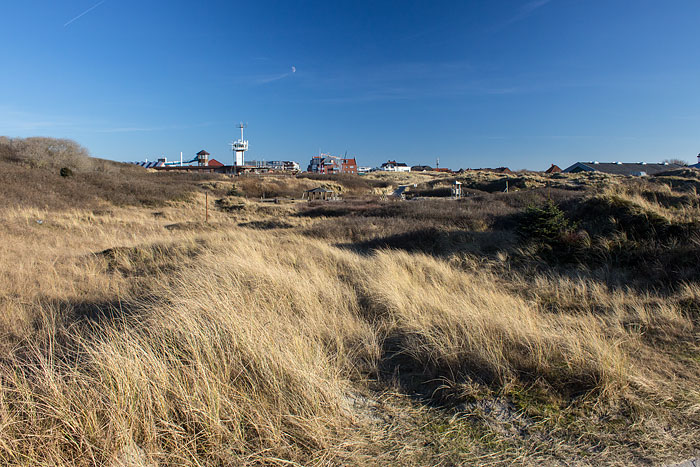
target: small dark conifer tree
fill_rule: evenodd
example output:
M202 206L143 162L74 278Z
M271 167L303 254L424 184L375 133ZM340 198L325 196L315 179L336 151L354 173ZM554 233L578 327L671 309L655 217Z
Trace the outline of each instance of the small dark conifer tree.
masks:
M560 239L562 235L572 228L569 221L566 217L564 212L551 200L547 200L545 204L538 206L531 205L526 210L520 222L519 228L519 232L524 238L546 241L554 241Z

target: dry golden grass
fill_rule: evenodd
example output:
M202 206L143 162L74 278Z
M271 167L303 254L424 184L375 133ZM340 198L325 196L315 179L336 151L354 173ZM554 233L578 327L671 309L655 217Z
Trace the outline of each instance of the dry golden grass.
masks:
M372 465L600 463L658 462L690 455L698 446L700 354L697 341L700 286L693 281L664 293L614 287L591 275L505 271L514 248L510 243L495 256L470 254L437 256L393 250L361 254L335 246L333 241L301 235L314 220L298 216L294 203L264 203L233 197L238 209L221 210L210 196L210 223L203 223L203 194L197 192L189 201L173 202L162 208L105 206L101 209L44 210L7 206L0 213L5 221L0 227L0 345L0 462L10 465L119 465L123 463L177 465ZM696 207L669 208L634 189L612 188L605 195L620 196L675 223L697 217ZM290 228L250 229L270 221L284 221ZM228 181L216 181L223 186L202 186L212 192L225 192Z

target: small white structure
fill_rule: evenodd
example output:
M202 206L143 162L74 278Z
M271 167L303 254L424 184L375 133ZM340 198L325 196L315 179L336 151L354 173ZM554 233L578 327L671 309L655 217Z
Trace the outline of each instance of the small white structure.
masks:
M197 154L196 153L198 165L201 166L207 166L209 161L208 156L211 154L204 150L200 150Z
M234 166L238 167L242 167L244 164L244 152L248 150L248 141L244 139L243 133L243 129L247 126L241 122L238 126L241 131L241 138L231 143L232 149L235 155L234 158Z
M451 187L452 193L452 197L456 199L461 198L462 196L462 184L459 180L455 180Z

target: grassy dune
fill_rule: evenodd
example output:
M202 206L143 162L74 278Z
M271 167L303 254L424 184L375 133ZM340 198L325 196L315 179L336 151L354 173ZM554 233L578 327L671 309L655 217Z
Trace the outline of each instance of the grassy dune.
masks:
M0 161L17 174L3 188L17 197L2 207L0 255L0 462L10 465L370 465L652 464L688 458L699 448L700 307L698 213L694 172L640 181L610 177L519 175L526 182L519 191L504 193L479 190L464 200L427 199L399 202L382 199L392 179L191 179L149 203L140 187L163 174L141 172L123 183L136 194L125 202L112 191L113 181L91 185L89 198L69 206L44 207L25 202L34 186L23 181L29 163L16 156ZM548 237L531 230L533 209L550 199L568 222ZM335 185L347 198L337 203L304 203L291 199L312 183ZM77 183L84 176L114 178L81 162L73 179L64 180L53 167L34 168L49 183ZM484 188L498 183L498 175L475 173L470 181ZM422 175L421 183L448 186L452 179ZM204 192L209 191L210 222L203 223ZM263 190L278 203L258 201Z

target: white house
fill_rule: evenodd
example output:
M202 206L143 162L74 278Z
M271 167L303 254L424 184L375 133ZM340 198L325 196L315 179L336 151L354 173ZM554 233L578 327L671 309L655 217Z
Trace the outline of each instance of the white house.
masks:
M397 163L394 159L394 161L389 160L381 165L380 170L390 172L410 172L411 168L404 163Z

